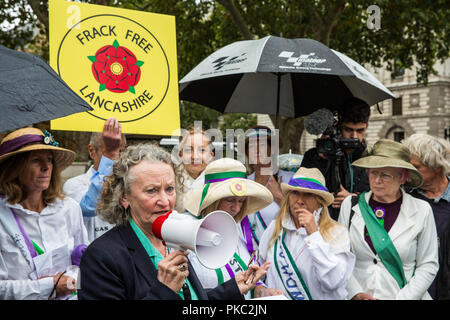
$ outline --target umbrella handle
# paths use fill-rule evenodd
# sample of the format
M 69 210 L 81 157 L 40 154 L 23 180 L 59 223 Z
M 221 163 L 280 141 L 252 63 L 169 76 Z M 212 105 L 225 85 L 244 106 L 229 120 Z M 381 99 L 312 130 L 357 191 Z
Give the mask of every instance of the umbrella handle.
M 278 72 L 277 75 L 277 99 L 276 116 L 276 129 L 279 129 L 279 116 L 280 98 L 280 89 L 281 77 L 281 73 Z

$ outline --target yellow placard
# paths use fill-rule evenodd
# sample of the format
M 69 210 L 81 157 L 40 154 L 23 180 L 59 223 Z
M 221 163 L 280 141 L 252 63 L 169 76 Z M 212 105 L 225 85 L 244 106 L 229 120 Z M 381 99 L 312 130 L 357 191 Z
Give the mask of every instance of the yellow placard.
M 88 103 L 93 107 L 94 111 L 79 113 L 51 121 L 51 130 L 102 131 L 106 118 L 115 117 L 120 121 L 123 133 L 129 133 L 155 135 L 170 135 L 180 127 L 175 24 L 174 16 L 60 0 L 49 0 L 50 47 L 50 65 L 71 88 Z

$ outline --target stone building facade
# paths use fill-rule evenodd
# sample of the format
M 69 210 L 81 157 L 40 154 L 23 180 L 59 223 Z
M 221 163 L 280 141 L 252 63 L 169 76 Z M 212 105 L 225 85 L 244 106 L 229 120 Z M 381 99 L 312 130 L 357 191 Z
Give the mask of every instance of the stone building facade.
M 448 134 L 448 128 L 450 128 L 450 59 L 442 63 L 437 63 L 435 67 L 437 74 L 429 77 L 427 86 L 418 86 L 415 77 L 415 69 L 405 71 L 392 79 L 390 73 L 382 69 L 372 71 L 378 79 L 397 96 L 397 99 L 386 100 L 379 104 L 382 114 L 380 114 L 376 111 L 376 107 L 372 107 L 372 113 L 367 134 L 367 139 L 370 145 L 374 143 L 381 138 L 387 138 L 399 141 L 415 133 L 423 133 L 438 137 L 449 139 Z
M 429 77 L 427 86 L 417 85 L 415 68 L 397 72 L 397 77 L 391 78 L 391 73 L 384 69 L 368 69 L 389 89 L 396 95 L 398 99 L 389 99 L 379 103 L 380 115 L 376 105 L 371 107 L 371 116 L 366 137 L 368 144 L 372 145 L 381 138 L 386 138 L 399 141 L 415 133 L 422 133 L 444 138 L 450 139 L 450 58 L 443 63 L 435 63 L 435 69 L 438 73 Z M 304 131 L 300 143 L 300 153 L 304 153 L 308 149 L 314 147 L 317 136 L 311 135 Z M 270 120 L 269 116 L 258 115 L 258 122 L 266 125 Z

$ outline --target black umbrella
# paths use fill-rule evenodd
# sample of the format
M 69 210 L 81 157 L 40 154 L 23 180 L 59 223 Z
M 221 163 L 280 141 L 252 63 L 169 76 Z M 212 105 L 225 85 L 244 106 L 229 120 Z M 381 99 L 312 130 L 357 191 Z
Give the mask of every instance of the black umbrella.
M 24 126 L 61 117 L 80 112 L 93 110 L 91 106 L 75 93 L 54 71 L 43 59 L 28 53 L 12 50 L 0 45 L 0 108 L 1 112 L 0 121 L 0 132 L 16 129 Z
M 395 96 L 364 68 L 346 55 L 331 49 L 319 42 L 311 39 L 291 39 L 270 36 L 257 40 L 239 41 L 223 47 L 206 58 L 180 81 L 180 99 L 195 102 L 217 110 L 223 113 L 258 113 L 284 116 L 294 118 L 309 114 L 320 108 L 338 109 L 348 98 L 356 97 L 372 105 L 378 102 Z

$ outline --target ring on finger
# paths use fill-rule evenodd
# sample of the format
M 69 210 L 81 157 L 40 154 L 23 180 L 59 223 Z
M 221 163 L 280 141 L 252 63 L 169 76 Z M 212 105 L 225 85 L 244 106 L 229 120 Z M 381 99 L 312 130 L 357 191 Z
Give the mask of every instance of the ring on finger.
M 185 264 L 180 264 L 179 266 L 178 264 L 178 269 L 179 271 L 184 272 L 186 269 L 187 271 L 187 265 Z

